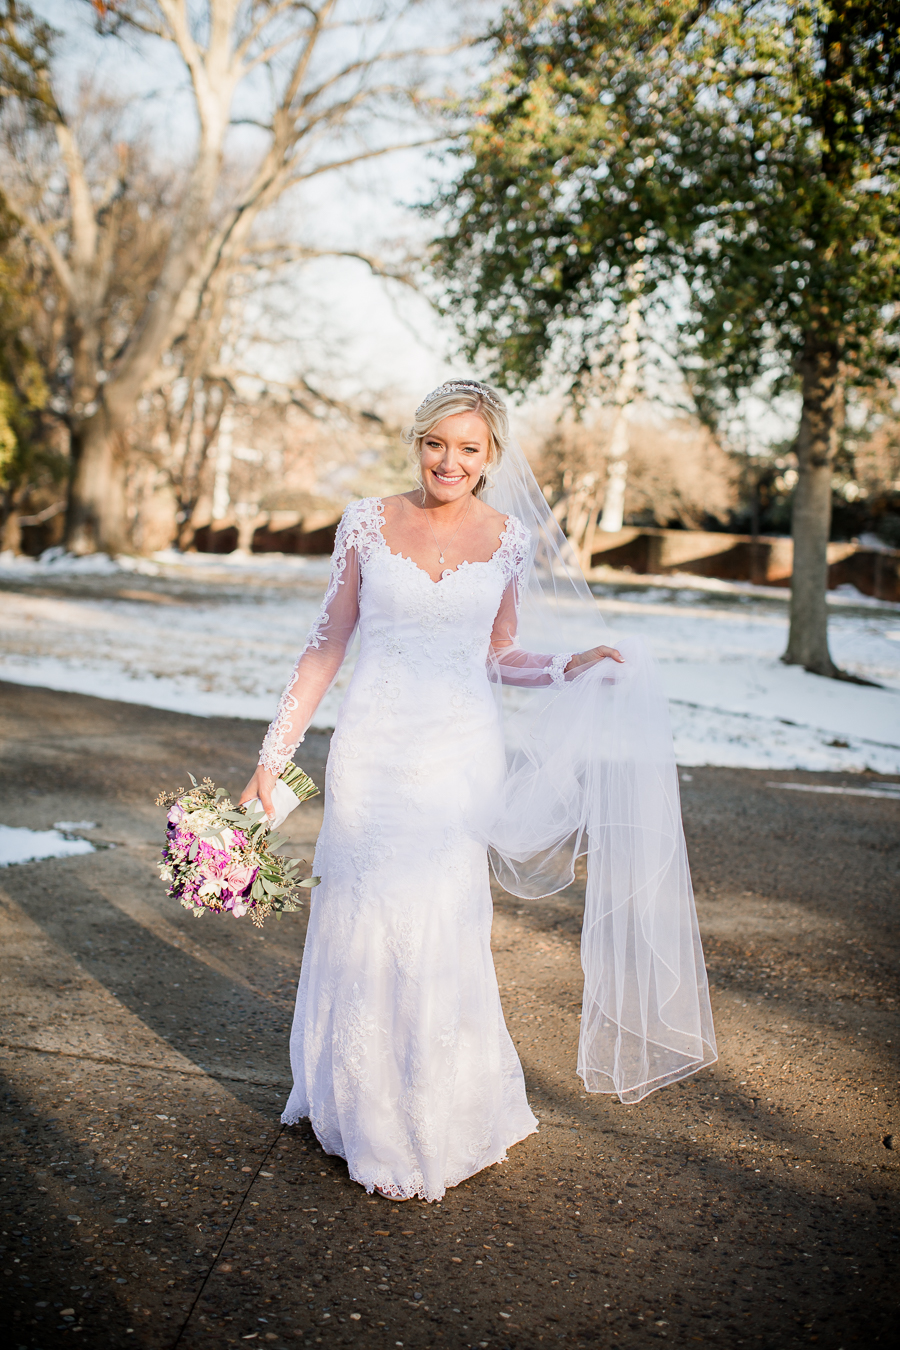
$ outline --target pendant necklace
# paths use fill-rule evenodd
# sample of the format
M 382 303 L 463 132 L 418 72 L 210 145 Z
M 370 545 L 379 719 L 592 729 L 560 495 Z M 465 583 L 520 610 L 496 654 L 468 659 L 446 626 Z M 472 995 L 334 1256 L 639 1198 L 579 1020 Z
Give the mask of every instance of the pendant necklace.
M 444 551 L 439 544 L 426 510 L 426 520 L 439 553 L 439 562 L 442 566 L 445 562 Z M 458 534 L 467 517 L 471 504 L 472 495 L 470 492 L 466 510 L 460 523 L 453 535 L 446 546 L 449 547 Z

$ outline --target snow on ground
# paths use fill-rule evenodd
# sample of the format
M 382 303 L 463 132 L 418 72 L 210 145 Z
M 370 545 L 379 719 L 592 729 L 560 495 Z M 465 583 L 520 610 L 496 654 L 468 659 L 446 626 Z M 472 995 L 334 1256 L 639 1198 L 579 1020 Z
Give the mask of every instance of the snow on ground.
M 90 853 L 96 850 L 89 840 L 68 838 L 57 829 L 38 831 L 25 828 L 10 827 L 0 824 L 0 867 L 50 858 Z
M 714 764 L 758 768 L 804 768 L 809 770 L 900 772 L 900 614 L 874 611 L 867 616 L 832 613 L 829 626 L 832 656 L 842 669 L 885 686 L 877 689 L 818 677 L 779 661 L 788 639 L 787 606 L 747 602 L 698 606 L 691 592 L 675 591 L 661 604 L 657 595 L 645 592 L 645 600 L 600 599 L 612 630 L 620 635 L 639 634 L 647 641 L 660 663 L 669 698 L 678 759 L 684 765 Z
M 35 562 L 0 554 L 0 580 L 16 587 L 0 593 L 0 679 L 193 713 L 269 719 L 318 606 L 328 573 L 327 559 L 159 554 L 152 560 L 68 559 L 60 555 Z M 695 579 L 668 579 L 664 582 L 613 582 L 598 587 L 598 599 L 614 636 L 640 634 L 656 654 L 670 698 L 677 757 L 684 764 L 900 774 L 900 607 L 879 604 L 851 594 L 835 598 L 830 624 L 832 654 L 842 668 L 884 686 L 877 688 L 823 679 L 779 662 L 788 635 L 785 592 Z M 351 670 L 347 667 L 315 716 L 315 727 L 331 727 Z

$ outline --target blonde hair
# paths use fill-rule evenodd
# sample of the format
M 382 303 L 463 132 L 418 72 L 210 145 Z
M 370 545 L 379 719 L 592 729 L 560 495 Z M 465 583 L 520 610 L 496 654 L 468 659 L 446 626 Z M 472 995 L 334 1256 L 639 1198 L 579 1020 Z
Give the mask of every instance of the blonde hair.
M 411 448 L 411 457 L 418 463 L 423 439 L 445 418 L 467 412 L 477 413 L 487 425 L 489 439 L 488 454 L 483 475 L 473 492 L 478 497 L 489 483 L 488 472 L 499 464 L 510 435 L 507 410 L 499 394 L 488 385 L 474 380 L 448 381 L 430 393 L 417 408 L 413 425 L 403 431 L 402 438 Z

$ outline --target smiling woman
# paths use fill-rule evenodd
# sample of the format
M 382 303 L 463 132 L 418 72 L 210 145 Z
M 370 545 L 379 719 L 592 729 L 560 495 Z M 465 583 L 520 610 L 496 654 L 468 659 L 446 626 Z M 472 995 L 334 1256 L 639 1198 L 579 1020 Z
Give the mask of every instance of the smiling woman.
M 526 1098 L 522 1069 L 504 1021 L 490 949 L 491 909 L 488 850 L 501 883 L 520 896 L 546 895 L 568 885 L 577 853 L 595 851 L 586 915 L 587 988 L 579 1069 L 590 1090 L 614 1090 L 631 1100 L 714 1057 L 711 1023 L 684 851 L 664 697 L 635 646 L 629 659 L 605 644 L 572 653 L 558 619 L 575 605 L 578 630 L 603 634 L 602 620 L 520 451 L 510 442 L 506 411 L 498 394 L 478 381 L 460 380 L 442 386 L 422 402 L 407 438 L 417 462 L 420 487 L 396 497 L 359 501 L 346 510 L 337 533 L 331 582 L 242 800 L 258 796 L 269 812 L 273 784 L 298 745 L 358 629 L 361 649 L 332 737 L 314 872 L 323 879 L 313 898 L 291 1041 L 294 1086 L 282 1119 L 290 1125 L 307 1116 L 325 1150 L 346 1159 L 353 1179 L 391 1199 L 440 1199 L 446 1188 L 506 1157 L 506 1149 L 538 1127 Z M 520 724 L 520 742 L 540 757 L 506 756 L 500 687 L 509 685 L 526 705 L 533 692 L 551 720 Z

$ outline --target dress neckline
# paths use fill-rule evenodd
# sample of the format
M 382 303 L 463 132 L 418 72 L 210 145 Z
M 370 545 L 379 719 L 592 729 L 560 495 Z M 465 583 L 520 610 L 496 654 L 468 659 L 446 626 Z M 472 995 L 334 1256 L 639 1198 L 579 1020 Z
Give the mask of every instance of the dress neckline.
M 487 560 L 463 560 L 454 568 L 445 569 L 437 580 L 431 577 L 430 573 L 408 556 L 392 551 L 383 535 L 384 513 L 384 501 L 380 498 L 374 498 L 377 514 L 375 525 L 378 540 L 388 555 L 409 564 L 433 585 L 438 586 L 448 577 L 456 574 L 465 568 L 476 566 L 487 566 L 494 563 L 505 546 L 512 518 L 510 514 L 506 516 L 504 525 L 500 533 L 498 545 Z

